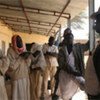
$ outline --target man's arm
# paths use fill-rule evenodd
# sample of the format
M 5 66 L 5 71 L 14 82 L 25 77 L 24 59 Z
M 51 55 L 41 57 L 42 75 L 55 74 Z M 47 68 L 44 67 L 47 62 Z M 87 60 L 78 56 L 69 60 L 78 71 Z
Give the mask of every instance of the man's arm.
M 49 56 L 57 57 L 58 55 L 58 53 L 54 52 L 46 52 L 46 55 L 51 55 Z
M 64 50 L 60 49 L 58 56 L 58 61 L 60 69 L 62 69 L 68 73 L 73 75 L 76 76 L 81 76 L 81 74 L 75 69 L 76 68 L 69 65 L 68 64 L 66 60 L 67 60 L 66 57 L 66 53 L 65 55 Z
M 81 47 L 84 52 L 88 50 L 89 50 L 89 43 L 90 45 L 89 39 L 85 44 L 81 44 Z
M 69 65 L 67 65 L 67 71 L 68 73 L 73 75 L 76 76 L 82 76 L 80 72 L 79 71 L 75 69 L 76 68 Z
M 65 58 L 65 54 L 63 50 L 62 51 L 62 47 L 59 51 L 58 56 L 58 60 L 59 68 L 61 69 L 65 68 L 66 64 Z

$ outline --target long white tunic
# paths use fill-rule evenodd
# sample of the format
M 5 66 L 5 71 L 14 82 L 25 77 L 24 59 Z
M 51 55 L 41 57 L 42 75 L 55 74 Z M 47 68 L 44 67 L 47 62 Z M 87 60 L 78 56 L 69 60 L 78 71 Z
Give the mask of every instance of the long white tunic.
M 10 67 L 12 70 L 11 74 L 12 82 L 12 100 L 30 100 L 30 89 L 29 74 L 29 67 L 31 63 L 31 59 L 29 58 L 25 60 L 25 59 L 21 57 L 11 48 L 8 50 L 8 56 L 10 60 Z
M 75 77 L 73 75 L 69 74 L 65 71 L 61 70 L 59 74 L 59 81 L 61 93 L 61 95 L 63 99 L 63 100 L 67 100 L 71 99 L 76 92 L 77 92 L 78 86 L 76 82 Z M 74 59 L 73 53 L 72 51 L 69 55 L 66 47 L 67 62 L 68 63 L 72 66 L 74 67 L 75 62 Z
M 0 51 L 0 55 L 1 59 L 0 57 L 0 100 L 8 100 L 8 98 L 5 86 L 4 76 L 3 76 L 6 72 L 8 68 L 9 64 L 9 59 L 6 57 L 1 57 L 2 55 L 1 54 L 1 49 Z M 2 75 L 1 76 L 1 74 L 2 74 Z
M 43 51 L 44 55 L 46 52 L 57 53 L 58 53 L 58 49 L 55 45 L 49 46 L 48 44 L 44 44 L 43 47 Z M 53 66 L 57 67 L 58 65 L 57 58 L 52 56 L 46 56 L 46 60 L 47 66 Z
M 31 71 L 30 78 L 31 92 L 31 100 L 39 100 L 41 95 L 41 90 L 43 79 L 42 81 L 42 76 L 40 75 L 42 75 L 46 65 L 45 59 L 42 51 L 42 47 L 39 45 L 35 43 L 35 44 L 32 45 L 31 52 L 34 53 L 38 50 L 40 51 L 40 54 L 36 56 L 38 57 L 32 57 L 32 61 L 35 62 L 37 62 L 31 66 L 33 67 L 31 68 L 36 69 L 38 67 L 42 68 L 40 69 L 42 70 L 35 70 Z

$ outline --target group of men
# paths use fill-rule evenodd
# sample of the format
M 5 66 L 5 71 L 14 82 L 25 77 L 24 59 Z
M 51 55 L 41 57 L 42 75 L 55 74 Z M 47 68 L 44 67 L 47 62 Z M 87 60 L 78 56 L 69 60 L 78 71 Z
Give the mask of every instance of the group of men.
M 63 100 L 71 100 L 71 99 L 76 92 L 78 86 L 85 91 L 88 97 L 88 100 L 100 100 L 100 66 L 100 44 L 98 44 L 96 48 L 89 54 L 89 57 L 86 65 L 86 69 L 84 69 L 84 52 L 88 50 L 89 48 L 89 42 L 88 42 L 85 44 L 81 44 L 79 43 L 73 44 L 73 35 L 69 29 L 66 29 L 64 33 L 64 40 L 62 41 L 58 56 L 58 61 L 60 69 L 59 76 L 59 80 L 60 88 Z M 100 34 L 100 7 L 97 12 L 93 13 L 91 16 L 92 19 L 95 20 L 95 24 L 94 28 L 96 31 L 96 32 Z
M 54 84 L 54 76 L 56 72 L 56 66 L 58 66 L 57 60 L 56 57 L 58 53 L 58 51 L 57 47 L 53 45 L 54 41 L 54 37 L 51 36 L 48 43 L 43 45 L 43 47 L 36 43 L 32 43 L 29 51 L 27 51 L 25 45 L 24 45 L 22 40 L 20 36 L 18 35 L 14 35 L 12 38 L 11 45 L 8 49 L 7 54 L 7 56 L 3 56 L 1 50 L 0 53 L 0 81 L 0 87 L 2 90 L 0 93 L 0 100 L 8 100 L 7 93 L 5 88 L 4 79 L 3 79 L 6 73 L 7 78 L 8 76 L 10 77 L 11 85 L 11 90 L 7 92 L 11 92 L 10 100 L 40 100 L 42 95 L 43 96 L 48 95 L 48 89 L 47 91 L 48 85 L 48 79 L 50 76 L 51 83 L 50 81 L 52 88 L 51 87 L 52 91 L 53 94 Z
M 15 34 L 12 38 L 11 45 L 8 50 L 7 52 L 7 56 L 3 55 L 1 49 L 0 52 L 0 89 L 3 91 L 0 91 L 0 100 L 8 100 L 7 94 L 6 91 L 4 78 L 5 74 L 9 75 L 11 79 L 11 96 L 10 100 L 45 100 L 45 96 L 48 95 L 48 79 L 50 79 L 51 96 L 52 95 L 53 96 L 55 92 L 55 89 L 57 81 L 60 89 L 61 98 L 64 100 L 71 100 L 74 94 L 77 92 L 78 88 L 83 89 L 86 91 L 89 100 L 100 100 L 100 72 L 99 64 L 100 64 L 99 58 L 100 56 L 100 43 L 90 56 L 87 62 L 87 66 L 85 70 L 84 63 L 84 52 L 88 50 L 89 48 L 89 41 L 85 44 L 76 43 L 76 44 L 73 43 L 74 39 L 72 32 L 68 27 L 64 32 L 63 38 L 64 37 L 63 41 L 60 44 L 58 48 L 54 44 L 54 37 L 50 36 L 48 43 L 47 43 L 42 46 L 41 46 L 36 43 L 32 43 L 29 51 L 26 51 L 26 48 L 20 36 Z M 100 32 L 100 10 L 99 8 L 98 12 L 94 13 L 91 17 L 96 20 L 95 29 L 99 34 Z M 58 79 L 59 80 L 55 80 L 55 76 L 56 74 L 56 79 Z M 53 99 L 57 98 L 55 97 L 51 99 Z M 92 78 L 92 83 L 91 81 Z

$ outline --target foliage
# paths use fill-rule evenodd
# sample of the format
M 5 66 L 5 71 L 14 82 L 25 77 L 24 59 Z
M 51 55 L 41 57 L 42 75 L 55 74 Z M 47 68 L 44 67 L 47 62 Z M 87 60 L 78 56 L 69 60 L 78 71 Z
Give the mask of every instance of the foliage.
M 82 12 L 71 20 L 71 24 L 72 28 L 77 29 L 82 29 L 83 30 L 84 29 L 83 25 L 85 24 L 85 21 L 88 17 L 85 11 Z

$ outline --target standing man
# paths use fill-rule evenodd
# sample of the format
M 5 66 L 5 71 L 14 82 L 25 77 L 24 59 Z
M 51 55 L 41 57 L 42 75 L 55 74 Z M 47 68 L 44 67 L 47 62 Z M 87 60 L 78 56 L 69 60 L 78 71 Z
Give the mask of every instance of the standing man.
M 71 31 L 67 33 L 67 30 L 65 30 L 64 33 L 64 39 L 62 43 L 63 43 L 61 47 L 60 48 L 58 56 L 58 61 L 60 69 L 59 76 L 59 82 L 61 93 L 62 99 L 65 100 L 71 100 L 71 99 L 75 93 L 76 93 L 79 86 L 80 85 L 81 85 L 83 89 L 84 86 L 84 83 L 85 81 L 83 77 L 84 77 L 84 52 L 88 50 L 89 46 L 89 45 L 88 41 L 86 44 L 81 44 L 79 43 L 75 44 L 73 43 L 74 37 L 72 33 L 71 32 Z
M 43 75 L 44 70 L 46 65 L 45 59 L 43 54 L 41 45 L 40 45 L 36 43 L 32 43 L 31 49 L 32 55 L 33 53 L 32 60 L 32 61 L 30 73 L 30 77 L 31 91 L 30 89 L 31 93 L 31 100 L 40 100 L 40 98 L 42 93 L 41 89 L 42 90 Z
M 86 91 L 88 95 L 88 99 L 91 100 L 100 100 L 100 43 L 99 43 L 96 48 L 97 49 L 93 50 L 92 54 L 89 55 L 89 58 L 87 62 L 86 73 L 85 71 L 86 75 L 85 73 L 86 85 Z M 97 33 L 99 33 L 100 36 L 100 9 L 99 7 L 98 11 L 92 14 L 91 17 L 93 19 L 96 21 L 94 29 L 95 29 Z
M 29 56 L 27 56 L 31 54 L 27 54 L 25 51 L 25 48 L 21 37 L 18 35 L 14 35 L 12 38 L 12 42 L 11 46 L 12 45 L 8 50 L 7 55 L 10 61 L 9 70 L 8 70 L 11 76 L 11 80 L 12 82 L 11 87 L 12 85 L 12 96 L 11 100 L 30 100 L 30 88 L 29 73 L 29 69 L 31 62 L 31 60 Z
M 2 51 L 0 48 L 0 91 L 1 89 L 0 94 L 0 100 L 8 100 L 8 98 L 5 86 L 4 76 L 7 70 L 8 70 L 9 64 L 9 59 L 8 58 L 3 56 Z
M 50 83 L 51 89 L 51 93 L 52 95 L 54 91 L 55 81 L 54 77 L 57 69 L 58 63 L 57 61 L 58 49 L 54 44 L 53 46 L 54 42 L 54 37 L 51 36 L 48 41 L 48 43 L 43 45 L 43 53 L 44 53 L 47 65 L 44 72 L 44 94 L 47 94 L 48 80 L 49 76 L 50 78 Z

